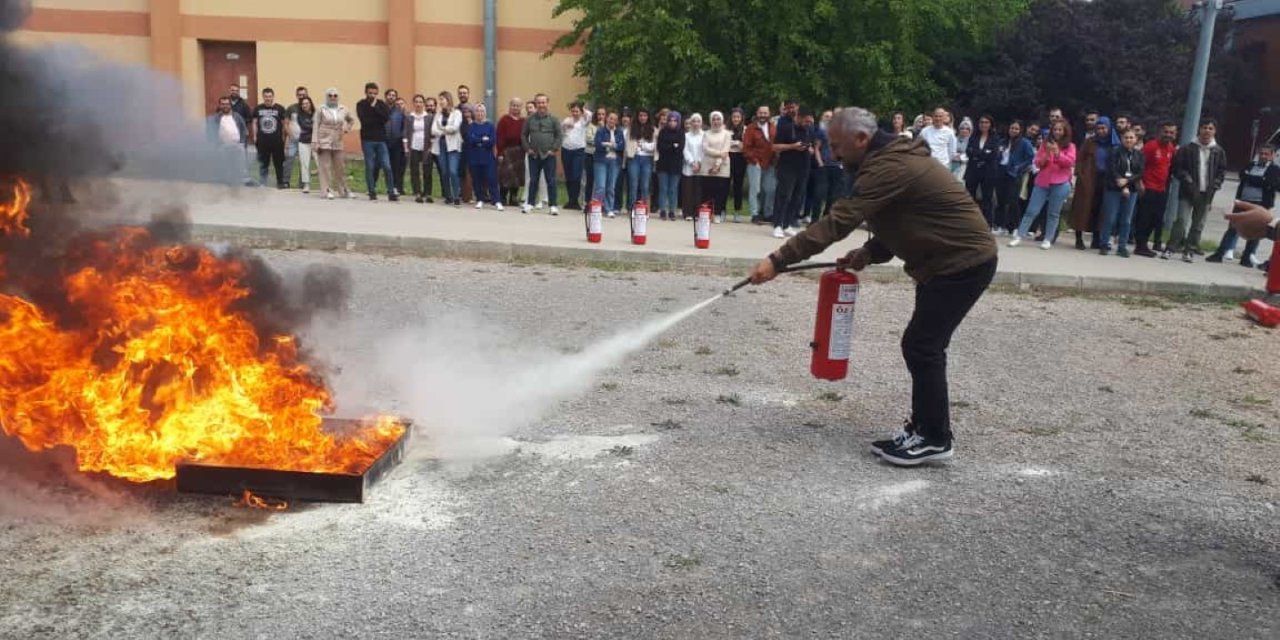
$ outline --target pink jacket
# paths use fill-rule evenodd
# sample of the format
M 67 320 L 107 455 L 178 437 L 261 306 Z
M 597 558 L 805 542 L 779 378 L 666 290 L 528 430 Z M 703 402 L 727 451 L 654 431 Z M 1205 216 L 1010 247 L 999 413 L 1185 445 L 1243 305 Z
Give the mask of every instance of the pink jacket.
M 1034 164 L 1041 169 L 1035 178 L 1035 186 L 1045 188 L 1064 183 L 1070 183 L 1072 179 L 1076 157 L 1076 148 L 1074 144 L 1069 145 L 1066 149 L 1059 152 L 1056 158 L 1051 158 L 1045 149 L 1045 145 L 1042 143 L 1036 153 Z

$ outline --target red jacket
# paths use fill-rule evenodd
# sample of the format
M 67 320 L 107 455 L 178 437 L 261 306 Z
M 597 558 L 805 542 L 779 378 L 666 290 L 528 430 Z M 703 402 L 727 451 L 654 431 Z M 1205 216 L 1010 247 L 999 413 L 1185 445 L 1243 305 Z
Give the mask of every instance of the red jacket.
M 776 135 L 776 125 L 770 124 L 770 136 L 766 138 L 758 123 L 754 121 L 745 129 L 742 145 L 744 156 L 749 164 L 769 168 L 775 164 L 776 156 L 771 142 Z
M 511 147 L 520 147 L 522 143 L 523 118 L 512 117 L 509 113 L 500 118 L 496 130 L 496 148 L 498 156 L 502 156 L 506 148 Z
M 1177 145 L 1173 143 L 1162 143 L 1159 139 L 1147 141 L 1142 149 L 1145 160 L 1145 167 L 1142 178 L 1142 183 L 1145 190 L 1161 193 L 1165 192 L 1168 186 L 1171 164 L 1177 150 Z

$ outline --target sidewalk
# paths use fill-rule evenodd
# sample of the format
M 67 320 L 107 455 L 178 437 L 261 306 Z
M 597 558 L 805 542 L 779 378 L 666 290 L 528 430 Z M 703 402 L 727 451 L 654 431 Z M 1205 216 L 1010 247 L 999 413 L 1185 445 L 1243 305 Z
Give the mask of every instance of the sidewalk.
M 303 195 L 297 191 L 192 187 L 185 197 L 199 239 L 262 247 L 407 253 L 416 255 L 587 262 L 623 262 L 746 269 L 779 245 L 766 227 L 727 223 L 712 226 L 710 249 L 700 250 L 693 246 L 693 223 L 650 220 L 647 245 L 631 245 L 628 219 L 605 220 L 603 243 L 587 243 L 581 212 L 563 212 L 556 218 L 537 211 L 525 216 L 512 207 L 499 214 L 495 209 L 416 204 L 410 198 L 396 203 L 361 199 L 327 201 L 317 194 Z M 1010 249 L 1000 242 L 999 283 L 1018 286 L 1037 286 L 1137 293 L 1193 294 L 1244 297 L 1261 289 L 1265 277 L 1257 269 L 1246 269 L 1236 264 L 1187 263 L 1137 257 L 1126 259 L 1073 249 L 1072 238 L 1065 237 L 1052 249 L 1044 252 L 1034 242 Z M 866 232 L 860 231 L 813 260 L 832 260 L 866 241 Z M 1216 242 L 1225 226 L 1220 214 L 1231 201 L 1222 197 L 1203 237 Z M 870 271 L 875 278 L 905 278 L 896 262 Z M 1270 255 L 1270 242 L 1264 242 L 1259 255 Z

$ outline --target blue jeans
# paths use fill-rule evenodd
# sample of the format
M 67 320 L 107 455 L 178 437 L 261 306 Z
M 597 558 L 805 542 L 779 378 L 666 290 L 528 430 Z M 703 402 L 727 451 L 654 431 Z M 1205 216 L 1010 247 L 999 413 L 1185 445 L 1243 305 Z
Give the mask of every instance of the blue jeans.
M 1099 246 L 1103 249 L 1111 249 L 1112 231 L 1117 231 L 1119 248 L 1125 248 L 1130 234 L 1133 216 L 1137 198 L 1137 192 L 1132 190 L 1128 196 L 1123 195 L 1120 190 L 1106 189 L 1103 195 L 1103 217 L 1101 226 L 1099 230 Z
M 299 142 L 297 138 L 291 138 L 286 144 L 284 166 L 285 185 L 291 185 L 291 181 L 295 161 L 298 155 L 299 147 Z M 309 176 L 303 176 L 301 181 L 304 185 L 309 182 Z
M 616 211 L 615 187 L 619 172 L 619 164 L 617 159 L 607 159 L 601 158 L 594 162 L 594 191 L 591 198 L 601 201 L 605 213 Z
M 679 186 L 681 174 L 677 173 L 671 173 L 659 172 L 658 177 L 659 191 L 658 189 L 659 210 L 674 214 L 679 210 Z
M 632 209 L 639 200 L 649 201 L 648 191 L 653 170 L 653 156 L 636 155 L 628 161 L 627 169 L 629 182 L 627 208 Z
M 474 193 L 477 202 L 489 202 L 493 204 L 501 203 L 501 198 L 498 184 L 497 163 L 491 154 L 480 151 L 475 154 L 481 156 L 477 162 L 475 156 L 468 165 L 472 178 Z
M 538 184 L 539 176 L 545 176 L 545 182 L 547 186 L 550 206 L 557 207 L 556 158 L 554 154 L 549 155 L 544 158 L 536 155 L 527 155 L 527 160 L 529 175 L 529 181 L 526 191 L 528 205 L 532 206 L 538 204 Z
M 564 165 L 564 170 L 568 192 L 568 201 L 569 205 L 579 204 L 582 193 L 582 182 L 586 154 L 584 149 L 576 149 L 574 150 L 562 150 L 561 153 Z
M 459 173 L 460 151 L 444 151 L 437 155 L 439 170 L 441 175 L 442 193 L 447 201 L 457 200 L 461 198 Z
M 1071 182 L 1065 182 L 1060 184 L 1052 185 L 1048 188 L 1038 186 L 1034 187 L 1025 213 L 1018 229 L 1018 239 L 1027 235 L 1032 225 L 1047 203 L 1048 209 L 1045 230 L 1045 240 L 1051 244 L 1056 240 L 1058 230 L 1060 214 L 1065 201 L 1071 190 Z
M 774 167 L 763 168 L 758 165 L 748 164 L 747 168 L 748 190 L 748 205 L 750 213 L 753 218 L 760 217 L 766 219 L 771 219 L 773 214 L 776 188 L 776 172 Z
M 395 193 L 394 189 L 389 158 L 389 153 L 386 143 L 382 141 L 362 141 L 361 144 L 365 165 L 367 193 L 372 195 L 376 193 L 376 187 L 379 170 L 385 175 L 385 183 L 389 194 Z

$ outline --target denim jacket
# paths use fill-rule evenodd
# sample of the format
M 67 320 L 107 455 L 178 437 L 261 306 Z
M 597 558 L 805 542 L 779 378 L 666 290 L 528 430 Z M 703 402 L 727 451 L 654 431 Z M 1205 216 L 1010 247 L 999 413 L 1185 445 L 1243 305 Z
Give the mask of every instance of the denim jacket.
M 611 142 L 608 127 L 599 127 L 594 137 L 595 159 L 600 160 L 605 158 L 609 150 L 615 151 L 615 159 L 620 161 L 625 153 L 626 149 L 626 143 L 621 128 L 615 128 Z

